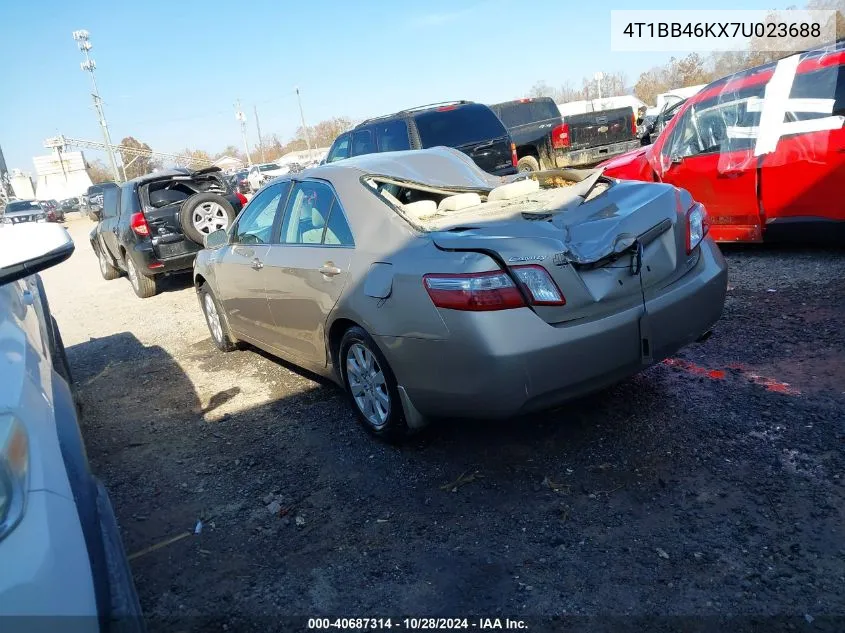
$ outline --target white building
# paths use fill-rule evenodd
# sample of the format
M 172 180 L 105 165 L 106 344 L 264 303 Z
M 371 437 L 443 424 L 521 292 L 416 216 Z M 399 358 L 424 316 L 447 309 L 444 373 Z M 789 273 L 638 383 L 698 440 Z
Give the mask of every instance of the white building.
M 219 158 L 213 162 L 213 165 L 219 167 L 223 171 L 236 171 L 244 168 L 244 162 L 234 157 L 228 155 Z
M 54 199 L 59 200 L 79 196 L 85 193 L 92 184 L 91 179 L 87 172 L 85 160 L 82 152 L 64 152 L 55 148 L 50 155 L 33 157 L 33 161 L 36 172 L 35 198 L 42 200 Z
M 10 182 L 15 197 L 22 200 L 28 200 L 35 199 L 35 194 L 31 178 L 29 175 L 24 173 L 18 169 L 13 169 L 10 176 Z

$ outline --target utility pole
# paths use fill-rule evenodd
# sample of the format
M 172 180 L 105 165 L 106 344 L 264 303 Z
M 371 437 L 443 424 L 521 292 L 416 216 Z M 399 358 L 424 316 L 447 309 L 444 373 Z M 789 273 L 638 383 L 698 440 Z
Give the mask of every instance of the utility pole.
M 267 163 L 262 138 L 259 119 L 257 111 L 257 107 L 258 106 L 254 105 L 254 111 L 256 123 L 258 137 L 258 141 L 261 154 L 262 162 Z
M 102 100 L 99 94 L 95 78 L 94 71 L 96 67 L 95 61 L 90 58 L 89 52 L 92 48 L 89 31 L 83 30 L 77 30 L 72 33 L 73 38 L 78 44 L 79 50 L 85 55 L 85 61 L 80 64 L 82 70 L 90 73 L 93 89 L 92 95 L 95 107 L 102 130 L 112 172 L 116 182 L 121 182 L 120 175 L 114 155 L 113 148 L 102 104 Z
M 241 107 L 240 99 L 238 99 L 236 105 L 236 112 L 235 117 L 240 123 L 242 138 L 246 155 L 248 166 L 252 166 L 247 138 L 246 127 L 246 119 Z
M 312 154 L 311 149 L 311 145 L 309 132 L 305 122 L 302 105 L 299 88 L 297 86 L 295 89 L 298 101 L 299 108 L 301 117 L 301 122 L 303 130 L 306 140 L 308 150 L 309 158 L 310 159 Z

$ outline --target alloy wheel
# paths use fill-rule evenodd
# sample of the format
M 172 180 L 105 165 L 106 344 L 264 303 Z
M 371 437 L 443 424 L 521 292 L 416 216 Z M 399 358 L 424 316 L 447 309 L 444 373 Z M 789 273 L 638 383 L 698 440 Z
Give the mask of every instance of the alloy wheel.
M 365 418 L 375 429 L 379 429 L 385 425 L 390 414 L 391 403 L 386 380 L 383 372 L 374 354 L 363 344 L 356 342 L 349 347 L 346 354 L 346 370 L 349 387 L 356 405 Z
M 197 206 L 191 214 L 191 221 L 196 230 L 203 234 L 209 234 L 221 229 L 224 230 L 228 228 L 229 222 L 229 218 L 224 208 L 216 202 L 212 201 L 207 201 Z
M 220 320 L 220 316 L 217 310 L 214 300 L 210 294 L 206 292 L 203 299 L 204 309 L 208 325 L 212 335 L 218 343 L 222 342 L 223 336 L 222 325 Z

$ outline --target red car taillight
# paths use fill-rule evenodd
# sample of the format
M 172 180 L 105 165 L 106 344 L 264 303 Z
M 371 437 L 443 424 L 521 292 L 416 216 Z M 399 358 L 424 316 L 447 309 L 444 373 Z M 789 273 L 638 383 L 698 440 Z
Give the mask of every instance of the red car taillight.
M 558 149 L 569 147 L 571 143 L 570 135 L 570 131 L 568 123 L 563 123 L 552 130 L 552 142 L 553 148 Z
M 428 274 L 423 277 L 424 286 L 436 307 L 467 311 L 489 311 L 525 307 L 525 303 L 521 293 L 511 278 L 505 271 L 498 271 L 464 274 Z
M 467 311 L 491 311 L 523 307 L 527 305 L 522 293 L 508 273 L 501 270 L 487 272 L 462 274 L 428 274 L 423 277 L 425 287 L 436 307 Z M 540 265 L 522 265 L 511 268 L 531 305 L 565 305 L 565 298 L 547 271 Z
M 235 193 L 242 206 L 246 205 L 248 201 L 246 197 L 241 193 L 239 191 Z
M 130 227 L 135 234 L 139 236 L 145 237 L 150 235 L 150 231 L 149 226 L 143 213 L 141 212 L 136 212 L 131 215 L 130 220 Z
M 515 143 L 511 143 L 512 161 L 513 166 L 516 167 L 518 163 L 518 158 L 517 151 Z
M 637 117 L 635 112 L 632 116 L 631 123 L 631 127 L 632 135 L 635 137 L 637 133 Z

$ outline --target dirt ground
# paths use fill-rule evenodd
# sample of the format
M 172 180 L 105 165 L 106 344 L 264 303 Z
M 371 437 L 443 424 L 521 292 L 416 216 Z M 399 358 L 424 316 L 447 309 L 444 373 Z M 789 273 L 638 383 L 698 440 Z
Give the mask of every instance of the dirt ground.
M 708 623 L 716 630 L 739 630 L 738 619 L 723 627 L 720 619 L 754 615 L 762 630 L 843 630 L 845 611 L 845 458 L 845 250 L 757 247 L 725 249 L 731 268 L 728 304 L 713 337 L 619 385 L 555 411 L 507 422 L 442 421 L 404 448 L 374 442 L 358 428 L 341 391 L 253 349 L 223 355 L 213 348 L 189 278 L 173 278 L 164 293 L 146 301 L 135 298 L 126 279 L 103 281 L 87 239 L 88 220 L 68 222 L 78 249 L 69 261 L 43 274 L 51 306 L 60 325 L 82 404 L 83 429 L 93 469 L 111 492 L 143 607 L 155 631 L 291 630 L 283 616 L 403 617 L 414 616 L 526 618 L 535 630 L 551 630 L 549 616 L 603 616 L 586 622 L 586 630 L 618 630 L 633 617 L 667 616 L 635 630 L 658 630 L 658 621 L 689 631 Z

